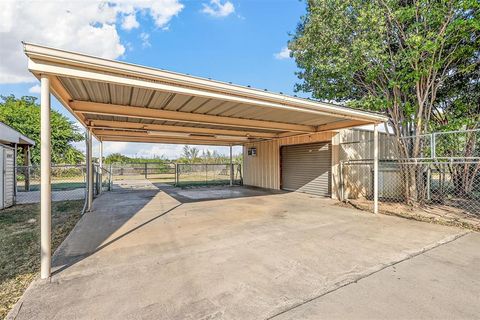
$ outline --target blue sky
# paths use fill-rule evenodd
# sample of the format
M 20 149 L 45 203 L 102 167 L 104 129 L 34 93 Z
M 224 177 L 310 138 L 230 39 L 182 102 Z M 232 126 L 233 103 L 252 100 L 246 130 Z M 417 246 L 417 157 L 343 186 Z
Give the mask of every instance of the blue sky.
M 31 18 L 26 8 L 9 5 L 8 1 L 0 3 L 0 26 L 1 58 L 0 72 L 5 75 L 0 78 L 0 95 L 37 95 L 37 82 L 25 73 L 26 57 L 19 51 L 21 39 L 60 48 L 84 52 L 133 63 L 225 81 L 288 94 L 294 94 L 293 89 L 297 79 L 294 73 L 297 69 L 294 61 L 287 56 L 285 48 L 289 39 L 289 33 L 293 33 L 300 18 L 305 12 L 305 3 L 297 0 L 258 1 L 224 0 L 189 1 L 176 0 L 144 1 L 141 6 L 134 2 L 129 3 L 119 2 L 114 11 L 109 7 L 102 7 L 102 2 L 92 0 L 82 5 L 59 2 L 44 1 L 41 7 L 31 9 Z M 179 154 L 182 146 L 120 143 L 104 143 L 105 153 L 120 152 L 125 154 L 149 157 L 162 154 L 171 158 Z M 19 24 L 7 23 L 18 17 L 18 9 L 29 19 L 32 31 L 20 30 Z M 73 119 L 54 98 L 53 107 Z M 201 147 L 201 149 L 214 149 L 226 154 L 227 148 Z M 55 18 L 63 9 L 67 14 L 67 18 Z M 83 149 L 83 144 L 78 144 L 79 149 Z M 108 5 L 115 6 L 114 1 Z

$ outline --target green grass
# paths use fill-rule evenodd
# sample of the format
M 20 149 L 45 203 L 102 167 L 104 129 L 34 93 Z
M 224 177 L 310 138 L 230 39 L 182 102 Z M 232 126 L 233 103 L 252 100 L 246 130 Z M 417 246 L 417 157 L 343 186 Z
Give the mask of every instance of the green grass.
M 19 205 L 0 211 L 0 319 L 5 318 L 7 314 L 21 296 L 30 283 L 36 276 L 39 270 L 40 254 L 39 240 L 40 236 L 39 204 L 30 204 L 26 205 Z M 52 203 L 52 249 L 55 250 L 61 243 L 73 228 L 80 217 L 80 213 L 83 206 L 83 200 L 56 202 Z

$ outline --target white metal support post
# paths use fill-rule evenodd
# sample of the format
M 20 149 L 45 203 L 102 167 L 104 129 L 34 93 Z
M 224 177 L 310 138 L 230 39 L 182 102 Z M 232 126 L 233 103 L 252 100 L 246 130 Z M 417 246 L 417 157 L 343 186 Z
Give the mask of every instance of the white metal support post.
M 92 134 L 90 128 L 87 128 L 86 158 L 87 180 L 87 205 L 86 210 L 87 212 L 91 211 L 92 207 L 93 199 L 93 175 L 92 152 Z
M 13 173 L 14 191 L 14 196 L 13 203 L 16 204 L 17 192 L 17 165 L 18 148 L 18 144 L 15 144 L 14 147 L 14 168 Z
M 45 75 L 41 75 L 41 126 L 40 130 L 41 158 L 40 160 L 41 164 L 41 206 L 40 204 L 41 212 L 41 279 L 48 279 L 51 274 L 51 148 L 50 115 L 50 79 Z
M 230 147 L 230 186 L 233 186 L 234 173 L 233 170 L 234 170 L 233 165 L 233 158 L 232 149 L 232 145 L 228 146 Z
M 373 210 L 374 214 L 378 214 L 378 196 L 379 190 L 378 186 L 379 174 L 378 175 L 379 167 L 379 152 L 378 131 L 378 124 L 374 124 L 374 172 L 373 176 L 374 206 Z
M 99 143 L 99 180 L 98 182 L 100 186 L 98 190 L 100 195 L 102 193 L 103 181 L 102 173 L 103 169 L 103 141 L 100 140 Z

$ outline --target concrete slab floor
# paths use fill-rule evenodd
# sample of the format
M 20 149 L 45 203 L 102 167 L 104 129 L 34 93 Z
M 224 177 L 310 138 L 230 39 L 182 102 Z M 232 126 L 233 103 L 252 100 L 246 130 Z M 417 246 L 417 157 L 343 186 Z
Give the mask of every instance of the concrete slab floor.
M 386 309 L 377 314 L 384 319 L 390 307 L 392 318 L 413 315 L 405 310 L 416 296 L 426 299 L 443 295 L 440 300 L 430 300 L 429 308 L 420 309 L 424 318 L 438 318 L 439 313 L 430 312 L 438 302 L 445 318 L 473 317 L 479 314 L 479 304 L 472 305 L 473 299 L 455 299 L 455 308 L 443 303 L 449 292 L 466 291 L 468 296 L 478 288 L 479 272 L 478 234 L 467 234 L 464 230 L 368 213 L 335 206 L 333 200 L 297 193 L 251 195 L 249 188 L 244 191 L 251 196 L 196 202 L 181 202 L 158 188 L 105 193 L 94 202 L 94 212 L 85 215 L 54 256 L 55 272 L 50 283 L 35 281 L 10 315 L 19 319 L 107 319 L 262 319 L 274 317 L 301 318 L 306 317 L 317 318 L 376 317 L 375 310 Z M 330 296 L 332 300 L 326 307 L 318 303 Z M 343 298 L 335 296 L 356 286 L 358 291 L 348 291 Z M 454 283 L 461 283 L 462 289 L 452 287 Z M 413 308 L 422 308 L 423 304 L 416 303 Z M 394 268 L 399 276 L 390 275 Z M 348 313 L 360 309 L 365 312 Z

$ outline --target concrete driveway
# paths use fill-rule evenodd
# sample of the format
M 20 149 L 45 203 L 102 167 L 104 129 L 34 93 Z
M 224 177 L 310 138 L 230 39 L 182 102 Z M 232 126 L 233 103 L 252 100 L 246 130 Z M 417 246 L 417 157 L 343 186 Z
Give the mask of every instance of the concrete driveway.
M 333 200 L 296 193 L 270 193 L 264 190 L 237 187 L 223 188 L 174 189 L 141 182 L 146 188 L 138 187 L 132 192 L 127 186 L 103 195 L 94 202 L 94 212 L 85 215 L 54 257 L 55 273 L 50 283 L 35 281 L 10 315 L 19 319 L 220 319 L 380 318 L 477 318 L 480 313 L 479 291 L 480 283 L 480 235 L 453 228 L 362 212 L 336 206 Z

